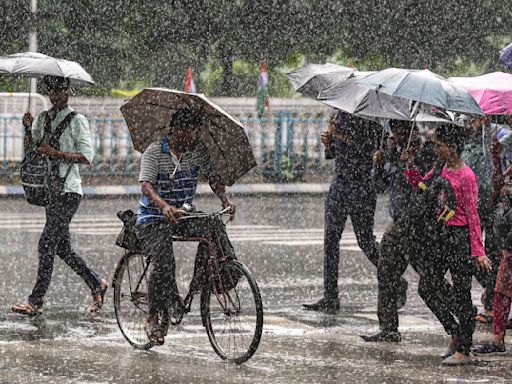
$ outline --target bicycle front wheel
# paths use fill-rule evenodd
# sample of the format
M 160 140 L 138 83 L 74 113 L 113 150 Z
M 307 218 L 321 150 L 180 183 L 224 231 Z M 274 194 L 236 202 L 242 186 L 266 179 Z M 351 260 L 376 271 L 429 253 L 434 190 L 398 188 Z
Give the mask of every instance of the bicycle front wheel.
M 148 258 L 141 254 L 130 252 L 123 258 L 116 271 L 114 278 L 114 306 L 116 318 L 120 329 L 123 335 L 130 344 L 137 349 L 150 349 L 153 345 L 149 340 L 144 329 L 144 323 L 148 315 L 148 281 L 152 266 Z
M 216 353 L 223 359 L 239 364 L 248 360 L 256 351 L 261 339 L 263 327 L 263 305 L 259 289 L 255 280 L 248 268 L 238 261 L 229 261 L 220 266 L 219 271 L 212 273 L 203 289 L 201 301 L 203 319 L 210 342 Z

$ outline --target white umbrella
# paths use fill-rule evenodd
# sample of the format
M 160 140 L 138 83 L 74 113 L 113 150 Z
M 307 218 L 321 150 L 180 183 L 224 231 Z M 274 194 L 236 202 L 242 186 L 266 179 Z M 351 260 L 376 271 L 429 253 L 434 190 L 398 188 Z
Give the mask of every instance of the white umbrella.
M 0 57 L 0 74 L 7 74 L 19 76 L 36 77 L 48 75 L 63 77 L 90 84 L 95 83 L 90 74 L 85 71 L 81 65 L 73 61 L 61 59 L 57 59 L 38 52 L 23 52 Z
M 90 74 L 85 71 L 81 65 L 73 61 L 61 59 L 57 59 L 38 52 L 23 52 L 0 57 L 0 75 L 3 74 L 14 76 L 39 77 L 49 75 L 62 77 L 89 84 L 95 83 Z M 30 111 L 30 90 L 29 93 L 29 101 L 28 108 Z

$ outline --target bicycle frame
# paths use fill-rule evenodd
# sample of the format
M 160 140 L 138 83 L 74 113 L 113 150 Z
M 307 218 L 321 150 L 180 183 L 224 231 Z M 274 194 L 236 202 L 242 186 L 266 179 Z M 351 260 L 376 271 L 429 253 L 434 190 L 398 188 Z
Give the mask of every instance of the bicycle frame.
M 227 294 L 221 277 L 219 265 L 228 260 L 218 236 L 214 237 L 208 224 L 206 236 L 173 236 L 173 241 L 182 242 L 202 242 L 207 244 L 208 248 L 208 255 L 203 266 L 206 276 L 207 282 L 214 273 L 221 285 L 220 293 L 215 284 L 212 285 L 212 291 L 216 297 L 220 306 L 225 310 L 225 304 L 228 300 L 234 305 L 233 299 Z M 190 312 L 192 302 L 195 294 L 200 286 L 193 286 L 196 277 L 195 270 L 189 288 L 184 300 L 184 313 Z M 133 292 L 137 292 L 142 282 L 147 276 L 147 272 L 150 265 L 150 257 L 146 257 L 147 261 L 145 264 L 143 272 L 137 282 Z M 187 216 L 187 218 L 201 217 L 209 220 L 220 216 L 226 212 L 222 211 L 221 212 L 210 214 L 202 214 L 197 216 L 193 215 Z M 214 241 L 220 251 L 220 255 L 217 254 L 213 246 Z M 130 287 L 132 279 L 129 268 L 127 271 Z M 132 253 L 135 251 L 127 251 L 127 253 Z

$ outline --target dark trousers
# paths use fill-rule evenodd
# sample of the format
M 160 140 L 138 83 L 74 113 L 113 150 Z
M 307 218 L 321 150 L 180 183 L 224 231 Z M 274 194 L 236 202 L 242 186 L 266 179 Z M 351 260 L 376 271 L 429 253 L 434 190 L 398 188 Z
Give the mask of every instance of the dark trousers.
M 153 266 L 149 279 L 148 286 L 149 314 L 155 315 L 164 313 L 175 296 L 179 294 L 176 282 L 175 272 L 176 266 L 173 251 L 173 236 L 175 232 L 175 226 L 167 222 L 153 222 L 136 226 L 137 235 L 142 247 L 143 253 L 149 257 Z
M 381 330 L 388 331 L 398 331 L 399 324 L 397 302 L 401 278 L 409 263 L 419 275 L 419 294 L 425 301 L 425 295 L 429 294 L 428 271 L 432 262 L 432 253 L 436 252 L 435 239 L 429 239 L 424 236 L 423 229 L 414 228 L 408 219 L 403 220 L 390 223 L 387 227 L 380 244 L 380 256 L 378 266 L 378 308 L 377 313 Z M 451 286 L 444 278 L 444 284 L 436 290 L 441 290 L 446 297 L 452 297 Z
M 332 181 L 325 204 L 324 260 L 324 299 L 328 302 L 337 301 L 339 292 L 338 287 L 339 260 L 340 256 L 339 245 L 348 215 L 350 216 L 359 246 L 373 264 L 377 265 L 379 257 L 379 251 L 378 244 L 373 233 L 374 217 L 376 202 L 376 195 L 370 181 L 366 184 L 353 185 L 339 176 L 335 176 Z
M 439 246 L 439 252 L 434 257 L 431 267 L 426 270 L 424 292 L 419 291 L 427 305 L 441 323 L 448 334 L 457 337 L 456 351 L 468 354 L 472 343 L 472 336 L 475 326 L 474 311 L 471 296 L 471 286 L 474 267 L 474 262 L 471 253 L 468 227 L 461 227 L 445 226 L 442 231 Z M 449 269 L 453 281 L 452 298 L 443 289 L 445 282 L 444 276 Z
M 48 289 L 52 275 L 55 255 L 57 255 L 68 264 L 69 267 L 83 279 L 93 294 L 97 293 L 101 284 L 101 279 L 87 264 L 83 258 L 72 248 L 71 243 L 69 228 L 70 223 L 81 202 L 81 195 L 74 193 L 67 193 L 60 196 L 58 200 L 46 207 L 46 222 L 45 227 L 40 237 L 38 246 L 39 258 L 39 265 L 36 283 L 29 298 L 29 303 L 36 307 L 43 306 L 43 299 Z

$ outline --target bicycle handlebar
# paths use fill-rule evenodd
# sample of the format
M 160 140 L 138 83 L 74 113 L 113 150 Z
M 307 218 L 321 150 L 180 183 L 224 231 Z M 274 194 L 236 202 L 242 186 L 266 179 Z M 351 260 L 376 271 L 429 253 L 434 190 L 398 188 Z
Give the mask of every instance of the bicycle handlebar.
M 229 208 L 230 207 L 227 207 L 217 212 L 210 213 L 202 212 L 190 212 L 183 210 L 178 210 L 176 211 L 182 214 L 183 215 L 176 220 L 178 221 L 191 218 L 206 217 L 220 215 L 228 214 Z

